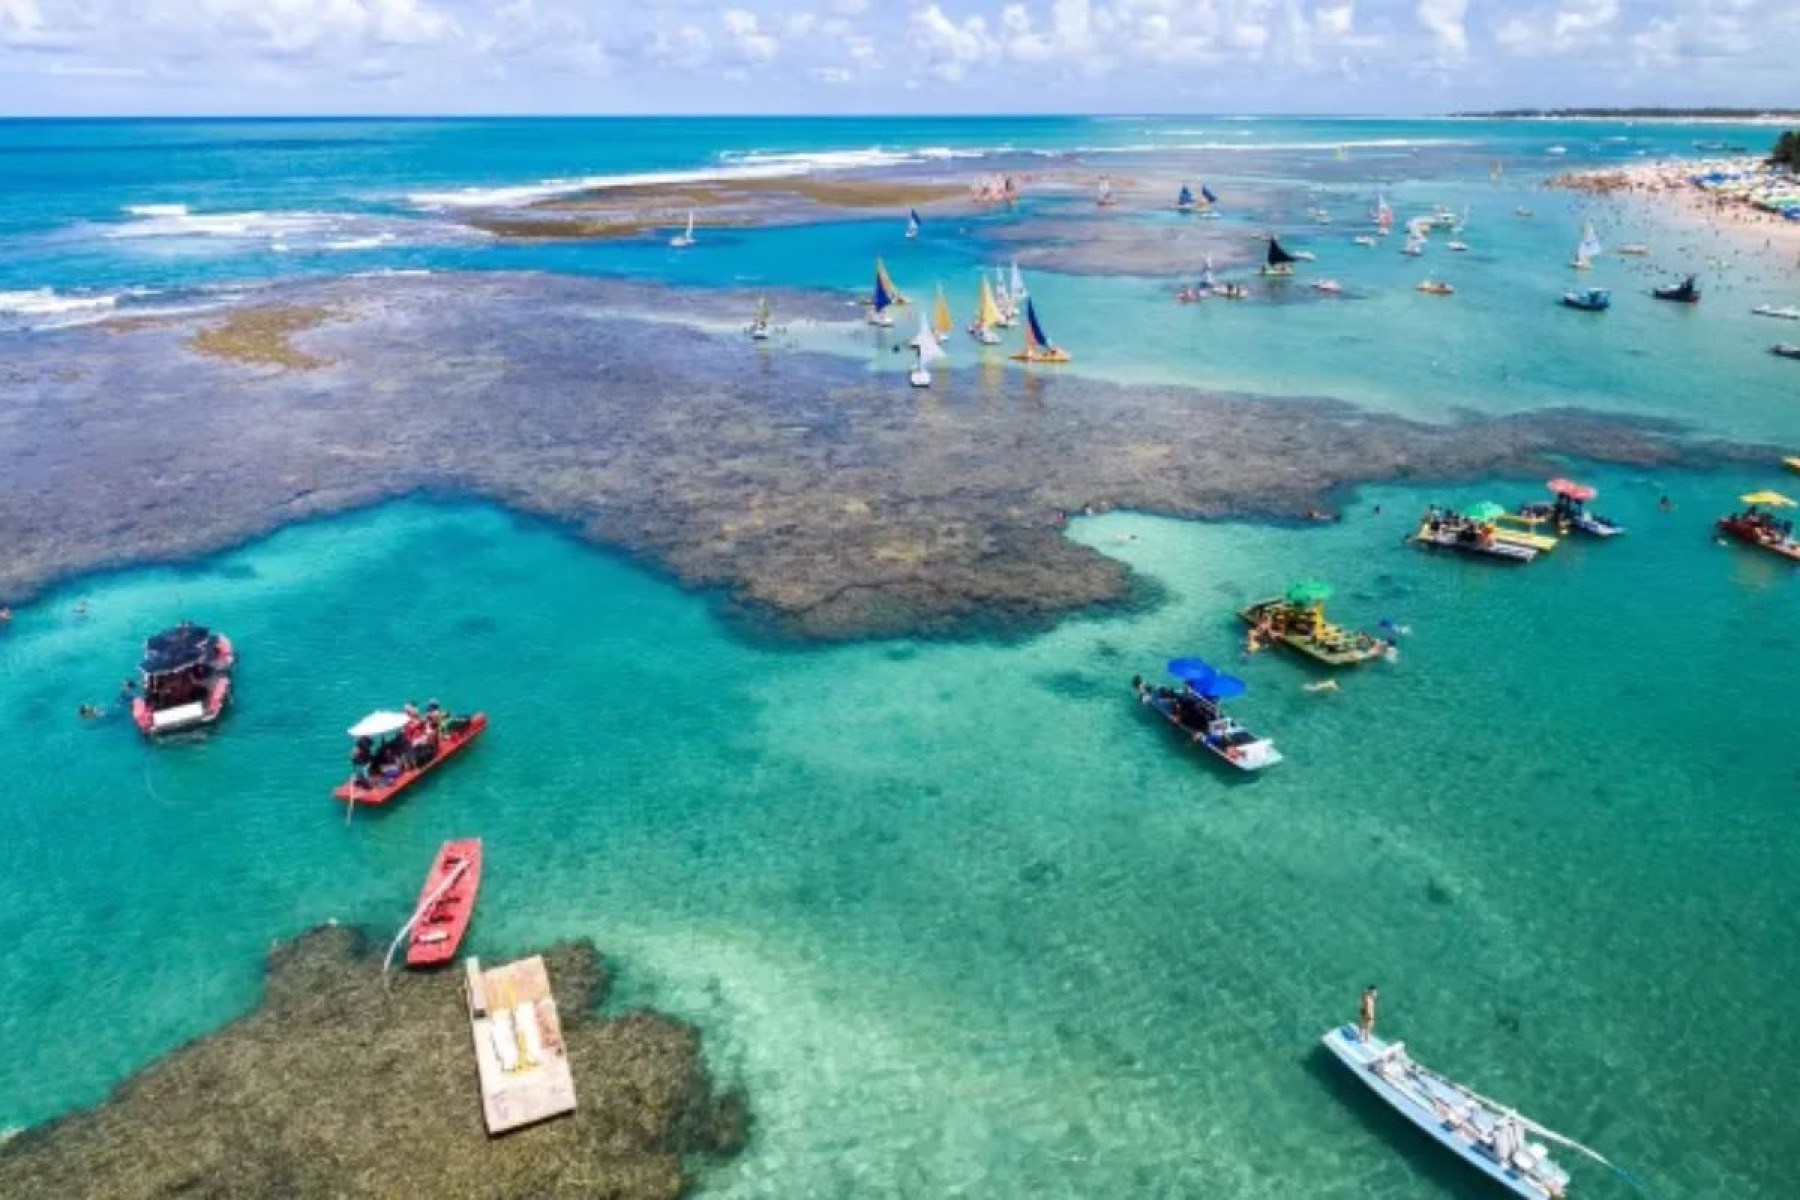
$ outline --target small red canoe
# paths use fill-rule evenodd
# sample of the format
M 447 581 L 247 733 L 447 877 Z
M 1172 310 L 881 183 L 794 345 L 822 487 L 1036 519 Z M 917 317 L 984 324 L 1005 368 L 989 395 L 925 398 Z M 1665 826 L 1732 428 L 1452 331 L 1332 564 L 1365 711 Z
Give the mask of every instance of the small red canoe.
M 453 718 L 438 739 L 436 752 L 422 762 L 409 750 L 402 759 L 405 765 L 372 775 L 369 785 L 359 785 L 354 777 L 334 790 L 332 795 L 337 799 L 359 805 L 379 806 L 388 802 L 463 749 L 485 731 L 488 723 L 485 714 L 478 712 L 467 718 Z
M 440 965 L 453 959 L 472 918 L 481 879 L 482 843 L 478 838 L 447 842 L 441 847 L 423 886 L 407 948 L 407 963 L 414 968 Z

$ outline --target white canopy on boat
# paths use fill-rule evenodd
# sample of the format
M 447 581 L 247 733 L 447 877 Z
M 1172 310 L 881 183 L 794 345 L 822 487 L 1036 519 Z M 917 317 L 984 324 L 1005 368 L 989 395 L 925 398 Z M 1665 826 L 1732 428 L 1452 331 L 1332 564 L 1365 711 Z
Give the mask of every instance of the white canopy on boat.
M 382 737 L 399 731 L 407 724 L 408 719 L 404 714 L 388 711 L 377 711 L 367 716 L 349 729 L 348 733 L 352 738 L 373 737 Z

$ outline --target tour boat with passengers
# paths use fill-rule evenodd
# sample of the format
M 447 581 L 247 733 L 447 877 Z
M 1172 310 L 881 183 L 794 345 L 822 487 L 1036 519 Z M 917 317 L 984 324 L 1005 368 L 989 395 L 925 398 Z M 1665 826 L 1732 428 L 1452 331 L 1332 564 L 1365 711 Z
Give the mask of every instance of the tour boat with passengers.
M 1189 742 L 1238 770 L 1249 772 L 1262 770 L 1283 760 L 1271 741 L 1254 734 L 1223 710 L 1221 701 L 1243 694 L 1247 685 L 1194 657 L 1169 661 L 1167 670 L 1182 686 L 1154 686 L 1135 675 L 1131 683 L 1140 703 L 1151 709 L 1188 738 Z
M 1349 1023 L 1326 1032 L 1322 1045 L 1378 1097 L 1451 1152 L 1517 1197 L 1527 1200 L 1564 1200 L 1572 1179 L 1555 1160 L 1544 1142 L 1552 1142 L 1584 1155 L 1629 1179 L 1628 1174 L 1596 1151 L 1524 1117 L 1512 1107 L 1483 1096 L 1411 1059 L 1403 1042 L 1388 1042 Z
M 1445 549 L 1472 556 L 1522 563 L 1533 561 L 1540 552 L 1535 547 L 1497 537 L 1494 519 L 1504 512 L 1498 505 L 1480 505 L 1465 515 L 1433 505 L 1428 510 L 1417 529 L 1406 539 L 1424 548 Z
M 1588 511 L 1584 505 L 1598 495 L 1596 488 L 1559 477 L 1548 482 L 1547 486 L 1555 499 L 1551 502 L 1535 502 L 1522 505 L 1519 510 L 1520 517 L 1551 522 L 1561 535 L 1576 531 L 1595 537 L 1609 538 L 1625 533 L 1625 527 L 1608 518 Z
M 1239 615 L 1251 628 L 1246 649 L 1254 653 L 1269 645 L 1283 645 L 1330 667 L 1352 666 L 1391 656 L 1394 648 L 1389 640 L 1335 626 L 1326 619 L 1323 603 L 1333 594 L 1329 584 L 1305 579 L 1292 585 L 1284 596 L 1258 601 L 1241 610 Z
M 157 736 L 189 730 L 214 723 L 222 714 L 231 695 L 235 650 L 227 636 L 185 621 L 146 640 L 140 667 L 143 684 L 131 704 L 132 720 L 145 736 Z
M 431 703 L 422 715 L 408 705 L 406 712 L 378 711 L 368 716 L 347 731 L 354 742 L 352 757 L 353 777 L 332 791 L 335 798 L 353 805 L 383 806 L 465 748 L 484 732 L 489 721 L 483 712 L 464 717 L 450 715 Z
M 1794 562 L 1800 562 L 1800 542 L 1795 541 L 1793 520 L 1777 518 L 1774 510 L 1797 507 L 1794 500 L 1773 491 L 1760 491 L 1739 497 L 1747 508 L 1718 519 L 1715 525 L 1721 534 Z

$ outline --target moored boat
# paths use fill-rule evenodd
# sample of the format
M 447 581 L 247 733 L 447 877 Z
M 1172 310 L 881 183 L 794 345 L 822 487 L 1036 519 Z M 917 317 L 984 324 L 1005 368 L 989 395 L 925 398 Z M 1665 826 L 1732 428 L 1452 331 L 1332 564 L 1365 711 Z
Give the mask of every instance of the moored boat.
M 1532 1135 L 1576 1147 L 1572 1142 L 1410 1059 L 1402 1042 L 1389 1042 L 1348 1023 L 1331 1030 L 1322 1037 L 1323 1045 L 1376 1095 L 1449 1150 L 1513 1194 L 1528 1200 L 1559 1200 L 1567 1194 L 1570 1177 Z M 1604 1163 L 1604 1159 L 1582 1146 L 1577 1148 Z
M 1539 527 L 1547 522 L 1546 518 L 1528 512 L 1510 513 L 1491 503 L 1473 508 L 1470 514 L 1477 519 L 1489 521 L 1493 528 L 1493 536 L 1500 541 L 1531 548 L 1541 553 L 1548 553 L 1557 546 L 1559 538 L 1538 532 Z
M 1777 356 L 1793 359 L 1800 359 L 1800 345 L 1785 343 L 1776 343 L 1770 347 L 1770 352 Z
M 1357 665 L 1392 655 L 1393 645 L 1386 639 L 1332 625 L 1325 616 L 1324 601 L 1331 596 L 1330 586 L 1316 581 L 1300 581 L 1291 586 L 1284 596 L 1258 601 L 1241 610 L 1239 615 L 1251 628 L 1246 648 L 1253 653 L 1271 644 L 1285 646 L 1325 665 L 1336 667 Z
M 352 779 L 334 789 L 333 797 L 354 805 L 384 805 L 471 744 L 488 726 L 486 714 L 478 712 L 467 717 L 436 714 L 429 707 L 425 716 L 391 712 L 374 712 L 348 731 L 354 741 Z
M 1283 760 L 1270 740 L 1257 736 L 1223 710 L 1221 702 L 1246 691 L 1244 682 L 1225 674 L 1195 658 L 1172 660 L 1168 665 L 1169 673 L 1181 683 L 1181 687 L 1153 686 L 1135 675 L 1131 684 L 1141 704 L 1155 711 L 1193 744 L 1236 769 L 1248 772 L 1264 769 Z
M 445 842 L 440 848 L 422 888 L 418 905 L 408 929 L 407 965 L 415 968 L 440 965 L 453 960 L 472 918 L 481 881 L 483 854 L 481 839 L 476 838 Z
M 1577 291 L 1567 291 L 1562 294 L 1561 301 L 1564 306 L 1582 311 L 1599 312 L 1607 310 L 1610 306 L 1610 293 L 1607 289 L 1597 288 L 1590 288 Z
M 1796 502 L 1781 494 L 1771 491 L 1761 491 L 1739 497 L 1747 508 L 1718 519 L 1716 527 L 1720 533 L 1793 562 L 1800 562 L 1800 543 L 1795 540 L 1792 520 L 1778 518 L 1773 510 L 1796 507 Z
M 1294 255 L 1289 253 L 1281 247 L 1277 237 L 1269 235 L 1265 263 L 1260 270 L 1262 275 L 1276 277 L 1285 277 L 1294 275 L 1293 263 L 1299 260 Z
M 1789 456 L 1783 458 L 1783 464 L 1793 471 L 1800 472 L 1800 456 Z
M 1690 274 L 1675 284 L 1654 287 L 1652 294 L 1656 299 L 1679 303 L 1698 303 L 1702 295 L 1697 285 L 1696 276 Z
M 1536 502 L 1523 505 L 1518 509 L 1521 516 L 1535 520 L 1552 522 L 1562 535 L 1575 530 L 1591 536 L 1607 538 L 1624 534 L 1626 528 L 1611 519 L 1587 511 L 1585 505 L 1597 496 L 1597 489 L 1562 478 L 1550 480 L 1546 486 L 1555 499 L 1550 503 Z
M 133 721 L 145 736 L 157 736 L 189 730 L 213 723 L 221 716 L 231 696 L 232 672 L 238 658 L 227 636 L 185 621 L 146 640 L 140 665 L 141 687 L 130 703 Z
M 1491 519 L 1483 520 L 1432 505 L 1428 510 L 1417 529 L 1407 539 L 1413 543 L 1426 548 L 1441 548 L 1468 555 L 1521 563 L 1533 561 L 1539 552 L 1536 548 L 1497 538 Z
M 1416 290 L 1428 294 L 1446 296 L 1455 294 L 1453 286 L 1447 282 L 1427 279 L 1418 284 Z

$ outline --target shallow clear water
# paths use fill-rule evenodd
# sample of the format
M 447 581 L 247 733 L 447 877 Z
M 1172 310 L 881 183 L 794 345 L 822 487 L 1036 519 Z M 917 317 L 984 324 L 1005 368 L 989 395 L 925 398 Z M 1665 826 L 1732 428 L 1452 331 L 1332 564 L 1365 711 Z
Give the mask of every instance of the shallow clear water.
M 265 945 L 325 918 L 396 926 L 439 840 L 479 833 L 490 859 L 471 951 L 491 955 L 574 933 L 593 937 L 624 969 L 624 1002 L 651 1002 L 700 1021 L 721 1072 L 748 1085 L 759 1119 L 751 1153 L 711 1183 L 723 1196 L 1461 1193 L 1470 1182 L 1318 1061 L 1313 1042 L 1371 978 L 1383 984 L 1385 1026 L 1425 1058 L 1616 1154 L 1667 1194 L 1785 1195 L 1797 1159 L 1782 1095 L 1799 1062 L 1776 1022 L 1800 963 L 1780 916 L 1799 901 L 1800 851 L 1789 834 L 1796 573 L 1709 540 L 1720 480 L 1600 477 L 1609 510 L 1634 529 L 1613 545 L 1570 544 L 1522 571 L 1427 557 L 1397 544 L 1424 492 L 1372 490 L 1333 528 L 1203 527 L 1120 514 L 1083 522 L 1073 533 L 1165 583 L 1174 599 L 1152 613 L 1080 620 L 1016 645 L 891 642 L 801 652 L 746 646 L 665 581 L 488 508 L 398 506 L 293 530 L 195 568 L 95 578 L 25 612 L 0 643 L 0 722 L 15 750 L 0 766 L 15 867 L 0 900 L 0 1039 L 0 1124 L 28 1122 L 97 1098 L 123 1072 L 251 1003 Z M 1230 780 L 1181 748 L 1131 702 L 1126 680 L 1178 652 L 1234 660 L 1234 606 L 1305 573 L 1338 581 L 1340 620 L 1410 624 L 1401 661 L 1345 677 L 1339 695 L 1305 694 L 1306 668 L 1266 655 L 1244 663 L 1243 717 L 1277 737 L 1289 761 L 1257 781 Z M 107 695 L 145 631 L 185 613 L 227 628 L 242 647 L 241 704 L 215 737 L 146 747 L 121 717 L 80 724 L 74 706 Z M 343 728 L 366 708 L 431 695 L 493 716 L 485 743 L 392 811 L 345 819 L 326 794 L 342 770 Z M 1583 1191 L 1622 1194 L 1588 1170 Z

